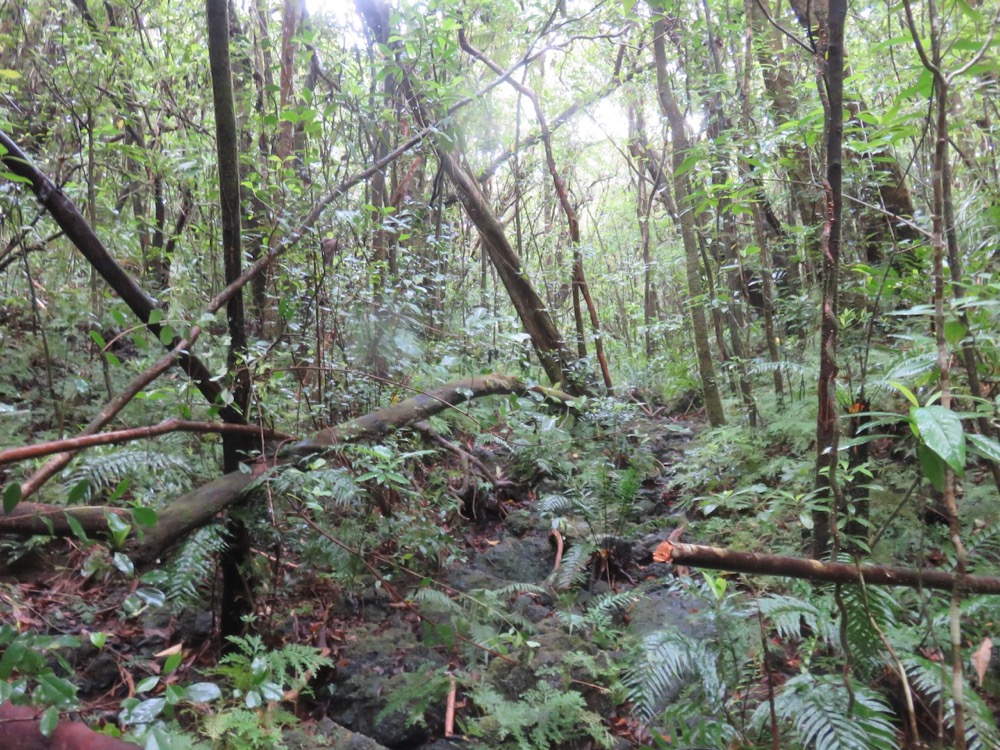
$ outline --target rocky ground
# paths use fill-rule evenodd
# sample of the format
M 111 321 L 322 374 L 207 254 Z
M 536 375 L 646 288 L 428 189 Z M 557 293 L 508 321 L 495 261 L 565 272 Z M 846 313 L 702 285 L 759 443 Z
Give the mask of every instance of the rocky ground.
M 499 747 L 503 735 L 490 736 L 490 725 L 466 689 L 478 681 L 512 702 L 532 691 L 576 690 L 590 711 L 604 720 L 617 747 L 638 747 L 638 729 L 617 696 L 584 670 L 566 664 L 568 654 L 610 671 L 621 655 L 619 635 L 639 636 L 669 626 L 694 637 L 711 637 L 710 620 L 700 615 L 704 603 L 679 584 L 672 566 L 652 561 L 653 550 L 681 521 L 672 517 L 671 467 L 678 461 L 694 425 L 674 420 L 646 425 L 646 442 L 664 471 L 643 483 L 626 523 L 616 526 L 614 539 L 599 535 L 587 521 L 566 513 L 559 526 L 567 554 L 588 540 L 604 550 L 608 561 L 588 564 L 584 580 L 559 587 L 554 569 L 557 551 L 551 514 L 542 514 L 537 498 L 560 489 L 543 482 L 497 507 L 501 512 L 467 523 L 464 557 L 436 573 L 432 586 L 395 585 L 406 592 L 406 602 L 396 601 L 376 575 L 360 575 L 350 591 L 299 572 L 295 589 L 272 603 L 262 622 L 274 642 L 300 642 L 321 648 L 333 664 L 310 676 L 311 695 L 289 696 L 301 723 L 283 734 L 289 748 L 402 748 Z M 114 722 L 122 702 L 170 647 L 182 644 L 184 657 L 172 677 L 163 676 L 162 684 L 209 681 L 215 624 L 210 605 L 178 614 L 151 606 L 138 617 L 122 618 L 119 603 L 137 587 L 108 586 L 108 578 L 80 575 L 83 552 L 71 545 L 47 549 L 47 555 L 62 555 L 62 569 L 27 583 L 24 574 L 0 588 L 3 598 L 12 605 L 9 616 L 0 616 L 21 630 L 79 636 L 83 644 L 64 657 L 61 669 L 69 671 L 92 720 Z M 640 587 L 642 593 L 609 610 L 610 623 L 596 639 L 593 628 L 572 626 L 572 616 L 583 616 L 591 603 L 610 593 L 625 594 Z M 477 736 L 444 738 L 446 697 L 439 689 L 450 673 L 457 676 L 456 735 L 474 724 Z M 401 691 L 414 699 L 387 710 L 391 698 Z M 636 534 L 639 524 L 662 517 L 657 529 Z M 93 645 L 88 633 L 109 633 L 108 643 Z M 591 740 L 582 739 L 565 747 L 591 747 Z M 413 595 L 422 588 L 434 589 L 435 595 Z M 184 724 L 192 717 L 179 710 L 175 714 Z M 426 700 L 421 702 L 421 681 L 426 680 Z M 491 628 L 493 640 L 481 638 Z

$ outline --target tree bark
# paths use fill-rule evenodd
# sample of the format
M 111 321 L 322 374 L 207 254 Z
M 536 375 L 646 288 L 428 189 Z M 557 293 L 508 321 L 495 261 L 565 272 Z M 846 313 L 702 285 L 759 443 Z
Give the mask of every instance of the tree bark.
M 704 401 L 708 418 L 712 426 L 719 426 L 726 423 L 710 345 L 705 308 L 704 288 L 702 280 L 693 211 L 690 201 L 691 191 L 690 180 L 684 162 L 690 151 L 683 115 L 674 97 L 668 77 L 664 39 L 666 28 L 663 13 L 653 10 L 656 14 L 653 29 L 653 44 L 656 63 L 657 91 L 660 108 L 669 123 L 672 141 L 672 159 L 675 197 L 686 261 L 685 265 L 689 295 L 688 304 Z
M 947 571 L 872 565 L 856 565 L 848 563 L 822 562 L 812 559 L 738 551 L 702 545 L 662 542 L 655 553 L 657 560 L 677 564 L 756 575 L 769 575 L 846 584 L 859 584 L 885 586 L 900 586 L 952 591 L 958 583 L 958 576 Z M 986 576 L 963 576 L 960 583 L 963 591 L 978 594 L 1000 594 L 1000 577 Z
M 230 56 L 228 0 L 207 0 L 208 43 L 214 106 L 225 280 L 228 285 L 240 278 L 242 271 L 240 173 L 237 128 Z M 253 612 L 253 582 L 245 573 L 251 543 L 248 529 L 242 519 L 230 517 L 227 522 L 227 547 L 221 556 L 222 584 L 220 629 L 224 645 L 228 637 L 242 634 L 246 629 L 245 618 Z M 246 414 L 251 390 L 249 372 L 246 366 L 247 344 L 246 323 L 242 289 L 229 299 L 226 307 L 230 340 L 226 366 L 232 380 L 232 409 L 242 416 Z M 254 442 L 252 435 L 223 434 L 223 471 L 228 475 L 236 471 L 249 454 Z
M 843 126 L 844 27 L 847 13 L 846 0 L 831 0 L 828 16 L 814 19 L 819 25 L 820 43 L 816 58 L 818 68 L 817 83 L 825 112 L 826 174 L 824 181 L 827 203 L 827 215 L 821 243 L 822 281 L 820 356 L 816 442 L 816 486 L 819 491 L 818 499 L 827 504 L 827 509 L 814 511 L 813 556 L 819 558 L 830 551 L 837 528 L 837 517 L 843 509 L 843 495 L 837 479 L 839 438 L 836 393 L 838 328 L 838 302 L 842 225 L 842 150 Z

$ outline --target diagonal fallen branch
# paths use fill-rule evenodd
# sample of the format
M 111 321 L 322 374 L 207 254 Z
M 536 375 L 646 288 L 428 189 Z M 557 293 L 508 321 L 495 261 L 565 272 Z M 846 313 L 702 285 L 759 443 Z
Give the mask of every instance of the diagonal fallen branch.
M 128 442 L 135 440 L 146 439 L 175 432 L 214 433 L 237 433 L 248 434 L 276 440 L 287 440 L 292 438 L 288 435 L 254 425 L 201 422 L 171 418 L 154 425 L 138 427 L 80 436 L 2 450 L 0 450 L 0 466 L 56 453 L 77 451 L 90 447 Z
M 654 551 L 654 561 L 757 575 L 770 575 L 836 583 L 923 588 L 951 591 L 958 587 L 963 591 L 976 594 L 1000 594 L 1000 577 L 965 575 L 959 581 L 957 576 L 947 571 L 820 561 L 805 558 L 738 551 L 708 546 L 664 541 Z
M 328 452 L 345 443 L 377 439 L 392 430 L 415 423 L 472 399 L 493 395 L 538 393 L 545 399 L 567 406 L 571 397 L 552 389 L 528 385 L 515 377 L 498 374 L 491 374 L 456 381 L 419 394 L 381 410 L 322 431 L 288 448 L 278 458 L 258 461 L 249 472 L 231 472 L 171 501 L 159 512 L 156 526 L 142 530 L 128 509 L 107 507 L 83 506 L 67 507 L 23 502 L 7 514 L 0 512 L 0 534 L 68 536 L 74 534 L 74 525 L 93 536 L 108 536 L 108 514 L 113 513 L 132 525 L 131 554 L 138 566 L 150 564 L 196 529 L 209 523 L 221 512 L 237 501 L 266 470 L 278 464 L 294 464 L 309 456 Z

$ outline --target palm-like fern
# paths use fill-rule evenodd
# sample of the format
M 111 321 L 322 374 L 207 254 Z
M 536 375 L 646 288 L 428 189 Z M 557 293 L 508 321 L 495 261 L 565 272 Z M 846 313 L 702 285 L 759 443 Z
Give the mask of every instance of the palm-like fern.
M 85 457 L 66 483 L 67 487 L 85 486 L 86 490 L 80 499 L 87 502 L 104 493 L 111 492 L 127 479 L 131 481 L 133 487 L 140 487 L 146 484 L 156 484 L 158 494 L 163 495 L 165 490 L 182 491 L 190 487 L 192 471 L 189 459 L 185 456 L 164 451 L 133 447 L 118 447 L 114 450 L 104 453 L 96 452 Z
M 633 665 L 626 670 L 624 682 L 628 690 L 628 699 L 633 703 L 633 712 L 641 721 L 648 722 L 655 716 L 662 705 L 672 696 L 677 694 L 685 684 L 694 679 L 700 680 L 701 691 L 709 711 L 719 712 L 725 691 L 717 670 L 718 656 L 714 649 L 702 641 L 695 640 L 673 631 L 658 631 L 644 637 L 638 657 Z
M 816 750 L 895 750 L 898 746 L 890 709 L 875 692 L 859 684 L 853 686 L 853 711 L 849 710 L 851 706 L 851 695 L 839 676 L 803 673 L 787 681 L 775 695 L 774 708 L 783 735 L 787 733 L 793 736 L 798 745 Z M 750 725 L 762 729 L 767 726 L 770 716 L 770 704 L 764 702 L 755 710 Z
M 911 655 L 902 660 L 905 669 L 915 691 L 929 699 L 934 705 L 941 708 L 946 726 L 954 730 L 954 704 L 952 698 L 950 665 L 941 662 L 933 661 L 918 655 Z M 968 750 L 992 750 L 1000 746 L 1000 732 L 996 725 L 991 709 L 973 689 L 965 682 L 963 693 L 965 707 L 966 743 Z

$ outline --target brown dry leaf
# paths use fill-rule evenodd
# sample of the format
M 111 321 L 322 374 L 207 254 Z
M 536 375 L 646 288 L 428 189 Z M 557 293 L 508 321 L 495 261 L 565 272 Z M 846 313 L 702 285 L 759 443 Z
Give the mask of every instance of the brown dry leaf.
M 182 641 L 172 646 L 159 652 L 154 654 L 154 658 L 161 658 L 173 655 L 181 652 L 182 648 Z
M 671 562 L 671 556 L 673 545 L 668 541 L 662 541 L 653 552 L 653 560 L 656 562 Z
M 982 686 L 985 674 L 991 660 L 992 652 L 992 642 L 989 637 L 985 637 L 980 645 L 974 653 L 971 660 L 978 679 L 978 686 Z

